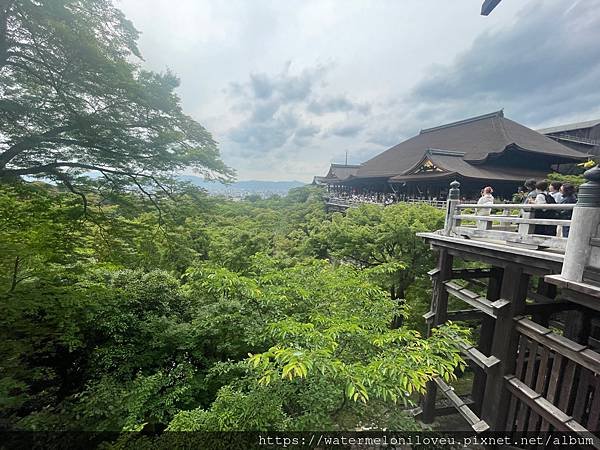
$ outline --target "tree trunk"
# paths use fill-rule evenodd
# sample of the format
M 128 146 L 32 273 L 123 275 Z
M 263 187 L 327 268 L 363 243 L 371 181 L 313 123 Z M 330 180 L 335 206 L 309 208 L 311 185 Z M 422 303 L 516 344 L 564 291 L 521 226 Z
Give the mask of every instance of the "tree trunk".
M 18 275 L 20 259 L 19 256 L 16 256 L 15 259 L 12 278 L 11 285 L 9 292 L 13 292 L 16 288 L 18 281 Z
M 392 295 L 392 300 L 396 301 L 400 307 L 405 301 L 404 294 L 404 290 L 397 290 L 393 285 L 391 289 Z M 403 324 L 404 318 L 402 315 L 396 315 L 392 318 L 391 329 L 396 329 L 400 328 Z

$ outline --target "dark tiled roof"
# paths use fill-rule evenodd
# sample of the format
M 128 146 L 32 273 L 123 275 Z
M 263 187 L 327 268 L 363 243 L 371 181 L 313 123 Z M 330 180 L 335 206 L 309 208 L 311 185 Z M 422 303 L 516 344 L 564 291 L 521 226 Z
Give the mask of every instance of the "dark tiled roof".
M 525 180 L 530 178 L 537 179 L 543 178 L 548 174 L 536 170 L 532 170 L 525 168 L 501 167 L 495 167 L 487 165 L 474 165 L 464 160 L 462 152 L 452 152 L 440 150 L 434 150 L 430 149 L 414 168 L 410 169 L 403 174 L 390 178 L 390 182 L 397 182 L 424 179 L 454 177 L 459 176 L 467 178 L 471 178 L 492 180 L 513 181 L 521 183 Z M 430 160 L 441 172 L 415 173 L 415 169 L 426 159 Z
M 361 166 L 359 165 L 332 164 L 326 177 L 326 178 L 332 179 L 343 180 L 349 177 L 349 176 L 356 175 L 358 171 Z
M 427 149 L 434 148 L 460 152 L 464 152 L 464 162 L 484 162 L 489 155 L 503 153 L 507 147 L 514 146 L 533 154 L 554 156 L 554 163 L 571 162 L 584 159 L 585 155 L 561 144 L 535 131 L 504 117 L 502 111 L 492 113 L 432 128 L 422 130 L 419 134 L 387 150 L 361 165 L 355 177 L 394 176 L 403 174 L 412 167 L 419 163 Z
M 319 176 L 315 176 L 314 175 L 312 184 L 317 185 L 326 184 L 328 180 L 329 181 L 326 177 Z
M 573 123 L 551 127 L 535 130 L 542 134 L 547 134 L 578 130 L 583 129 L 592 128 L 600 124 L 600 119 L 595 119 L 597 120 L 592 120 L 583 122 Z

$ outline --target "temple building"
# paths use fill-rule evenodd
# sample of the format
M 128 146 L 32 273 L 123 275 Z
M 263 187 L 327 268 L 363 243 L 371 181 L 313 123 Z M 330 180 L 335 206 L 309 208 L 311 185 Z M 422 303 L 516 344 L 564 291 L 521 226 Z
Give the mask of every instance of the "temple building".
M 355 175 L 358 171 L 360 165 L 338 164 L 332 163 L 328 172 L 325 177 L 318 176 L 314 176 L 312 184 L 315 185 L 336 185 L 345 180 L 349 177 Z
M 586 152 L 579 151 L 504 117 L 503 110 L 491 113 L 421 130 L 419 134 L 389 149 L 360 165 L 356 172 L 335 183 L 358 192 L 394 192 L 398 197 L 421 198 L 444 198 L 448 183 L 455 179 L 461 183 L 463 195 L 467 198 L 477 198 L 482 187 L 492 185 L 496 197 L 509 199 L 527 179 L 545 179 L 550 172 L 561 170 L 561 165 L 571 165 L 587 159 Z
M 582 152 L 600 156 L 600 119 L 568 124 L 537 130 L 538 132 L 547 136 L 566 146 Z

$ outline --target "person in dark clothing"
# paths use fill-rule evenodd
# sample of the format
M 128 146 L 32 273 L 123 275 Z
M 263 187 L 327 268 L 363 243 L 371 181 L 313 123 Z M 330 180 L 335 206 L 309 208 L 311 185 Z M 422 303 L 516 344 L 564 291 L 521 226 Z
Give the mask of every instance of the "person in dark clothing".
M 528 196 L 529 203 L 540 204 L 556 204 L 554 197 L 548 193 L 548 181 L 541 181 L 535 184 L 535 192 L 538 194 L 533 198 Z M 556 229 L 556 225 L 545 225 L 537 224 L 534 229 L 534 234 L 538 234 L 552 236 L 556 236 L 557 231 Z M 555 210 L 547 209 L 542 209 L 540 210 L 536 210 L 535 214 L 535 218 L 546 219 L 557 219 L 557 214 Z
M 566 183 L 561 186 L 560 192 L 561 190 L 562 197 L 560 203 L 563 204 L 573 204 L 577 203 L 577 197 L 575 193 L 575 188 L 572 184 Z M 562 210 L 561 213 L 561 219 L 568 220 L 572 219 L 572 210 Z M 568 237 L 570 228 L 569 226 L 563 226 L 563 237 Z

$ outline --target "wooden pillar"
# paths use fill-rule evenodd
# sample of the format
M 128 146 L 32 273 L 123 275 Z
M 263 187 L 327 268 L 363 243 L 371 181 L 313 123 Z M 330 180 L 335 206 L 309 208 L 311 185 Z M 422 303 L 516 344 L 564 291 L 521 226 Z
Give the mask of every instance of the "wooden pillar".
M 517 355 L 518 335 L 515 329 L 514 317 L 524 314 L 529 279 L 528 275 L 523 272 L 523 268 L 517 265 L 511 265 L 504 269 L 500 294 L 502 299 L 507 301 L 506 305 L 497 311 L 497 317 L 494 329 L 490 355 L 499 359 L 500 363 L 492 368 L 487 375 L 481 414 L 482 418 L 490 427 L 490 431 L 504 431 L 510 396 L 504 384 L 504 376 L 514 372 Z
M 453 235 L 453 230 L 456 226 L 460 225 L 460 221 L 454 220 L 454 216 L 458 211 L 457 205 L 458 206 L 460 202 L 460 184 L 458 181 L 454 181 L 450 184 L 451 188 L 448 193 L 448 197 L 446 209 L 446 213 L 444 229 L 444 235 Z
M 491 351 L 495 325 L 495 320 L 492 316 L 485 315 L 482 319 L 480 327 L 480 332 L 478 344 L 478 348 L 484 355 L 489 356 Z M 482 406 L 486 380 L 486 374 L 484 370 L 478 366 L 474 366 L 474 375 L 472 389 L 473 409 L 476 414 L 480 415 Z M 502 268 L 495 267 L 491 269 L 486 298 L 491 301 L 495 301 L 499 299 L 501 290 L 503 272 Z
M 441 248 L 439 254 L 437 270 L 432 277 L 433 287 L 431 309 L 430 311 L 434 313 L 434 316 L 428 330 L 428 335 L 431 335 L 431 327 L 436 327 L 446 322 L 447 318 L 448 294 L 444 285 L 444 281 L 451 279 L 452 275 L 453 260 L 453 256 L 448 253 L 447 249 Z M 435 404 L 437 389 L 435 382 L 428 382 L 426 389 L 426 393 L 422 400 L 422 410 L 423 408 L 422 421 L 425 423 L 432 423 L 435 417 Z
M 568 311 L 564 313 L 565 326 L 563 336 L 583 345 L 588 345 L 588 338 L 591 332 L 591 316 L 581 311 L 574 310 L 572 311 Z
M 557 290 L 556 285 L 546 283 L 542 277 L 540 276 L 537 291 L 537 293 L 547 298 L 552 299 L 556 298 Z M 540 311 L 532 315 L 532 320 L 537 323 L 545 327 L 549 326 L 548 325 L 551 313 L 542 311 Z

